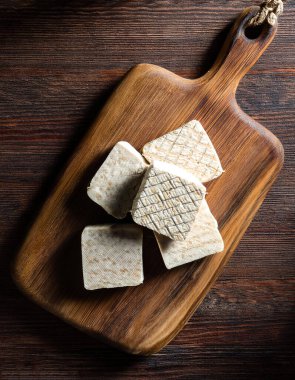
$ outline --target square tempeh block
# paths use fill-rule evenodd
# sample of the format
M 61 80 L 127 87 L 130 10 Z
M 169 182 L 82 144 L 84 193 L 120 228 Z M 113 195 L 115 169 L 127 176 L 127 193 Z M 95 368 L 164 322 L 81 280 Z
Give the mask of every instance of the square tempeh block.
M 212 214 L 205 199 L 204 199 L 201 204 L 197 217 L 189 233 L 184 241 L 175 241 L 170 239 L 165 236 L 155 233 L 156 238 L 166 267 L 169 269 L 188 263 L 219 252 L 224 251 L 224 243 L 221 235 L 218 229 L 218 225 L 216 220 Z
M 223 170 L 217 153 L 208 135 L 199 121 L 195 120 L 190 121 L 179 128 L 156 139 L 144 145 L 143 150 L 143 156 L 151 163 L 156 160 L 164 161 L 178 166 L 194 175 L 203 183 L 210 181 L 220 176 L 223 172 Z
M 173 165 L 158 161 L 154 161 L 152 165 L 148 168 L 141 184 L 138 192 L 134 200 L 131 213 L 134 220 L 137 224 L 144 226 L 163 235 L 167 236 L 175 240 L 184 240 L 190 230 L 191 226 L 195 219 L 201 203 L 205 195 L 206 188 L 201 184 L 197 178 L 190 174 Z
M 121 141 L 116 144 L 107 157 L 93 178 L 87 190 L 88 196 L 95 202 L 101 206 L 111 215 L 120 219 L 124 218 L 131 209 L 133 200 L 136 194 L 144 173 L 148 166 L 144 158 L 127 142 Z
M 142 244 L 143 236 L 141 227 L 134 225 L 129 225 L 120 224 L 116 225 L 87 226 L 82 233 L 82 260 L 84 285 L 86 289 L 93 290 L 103 288 L 109 288 L 131 286 L 135 286 L 141 284 L 143 280 Z

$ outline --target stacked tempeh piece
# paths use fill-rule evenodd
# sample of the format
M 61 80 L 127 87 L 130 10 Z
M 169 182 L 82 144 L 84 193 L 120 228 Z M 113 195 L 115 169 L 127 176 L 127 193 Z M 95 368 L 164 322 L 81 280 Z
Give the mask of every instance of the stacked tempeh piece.
M 142 249 L 142 230 L 140 226 L 146 227 L 154 231 L 165 265 L 169 269 L 221 251 L 225 248 L 218 229 L 218 225 L 205 199 L 206 189 L 203 184 L 220 176 L 223 171 L 219 158 L 206 132 L 198 121 L 192 120 L 181 127 L 143 146 L 143 156 L 125 141 L 117 143 L 93 178 L 87 191 L 89 197 L 116 218 L 123 219 L 130 212 L 136 224 L 123 224 L 85 227 L 82 236 L 83 274 L 85 289 L 95 289 L 107 287 L 117 287 L 138 285 L 143 282 Z

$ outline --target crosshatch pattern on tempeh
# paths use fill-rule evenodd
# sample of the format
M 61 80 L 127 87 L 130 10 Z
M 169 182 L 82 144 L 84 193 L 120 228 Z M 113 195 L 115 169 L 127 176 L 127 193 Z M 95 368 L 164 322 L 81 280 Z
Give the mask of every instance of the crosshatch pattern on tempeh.
M 191 226 L 195 219 L 202 200 L 205 195 L 205 188 L 198 180 L 184 172 L 184 177 L 182 177 L 182 171 L 172 165 L 161 163 L 156 161 L 147 171 L 133 204 L 132 215 L 135 222 L 151 229 L 172 239 L 179 240 L 184 240 L 190 230 Z
M 190 121 L 179 128 L 156 139 L 146 144 L 143 148 L 143 155 L 149 162 L 153 162 L 155 160 L 164 161 L 178 166 L 195 175 L 202 182 L 208 182 L 220 176 L 223 171 L 219 158 L 209 137 L 199 121 L 195 120 Z

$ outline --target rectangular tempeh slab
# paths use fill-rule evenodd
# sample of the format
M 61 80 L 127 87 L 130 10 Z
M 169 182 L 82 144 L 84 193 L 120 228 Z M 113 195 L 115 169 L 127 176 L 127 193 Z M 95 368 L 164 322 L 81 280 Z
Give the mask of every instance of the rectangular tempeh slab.
M 183 241 L 174 241 L 162 235 L 155 233 L 156 238 L 165 264 L 168 269 L 193 261 L 197 260 L 212 254 L 223 251 L 224 247 L 223 240 L 219 232 L 217 222 L 210 210 L 206 200 L 204 199 L 201 204 L 197 216 L 193 225 L 185 240 Z
M 133 203 L 132 210 L 132 217 L 137 224 L 147 227 L 161 234 L 176 240 L 184 240 L 190 229 L 194 221 L 201 203 L 205 195 L 206 188 L 200 183 L 196 177 L 173 165 L 158 161 L 154 161 L 152 165 L 147 170 Z
M 141 284 L 143 280 L 142 245 L 142 228 L 135 225 L 127 225 L 120 224 L 116 225 L 89 226 L 84 229 L 82 235 L 82 257 L 84 285 L 86 289 L 91 290 L 103 288 L 109 288 L 131 286 L 135 286 Z
M 193 174 L 203 183 L 210 181 L 220 176 L 223 171 L 219 158 L 209 137 L 200 122 L 196 120 L 191 120 L 191 121 L 183 125 L 179 128 L 160 137 L 144 145 L 143 150 L 143 156 L 150 162 L 157 160 L 168 162 L 178 166 Z
M 141 154 L 134 149 L 130 144 L 124 141 L 121 141 L 116 144 L 93 178 L 87 190 L 88 196 L 95 202 L 101 206 L 110 214 L 115 217 L 120 219 L 124 218 L 131 209 L 132 203 L 137 191 L 144 173 L 148 166 Z

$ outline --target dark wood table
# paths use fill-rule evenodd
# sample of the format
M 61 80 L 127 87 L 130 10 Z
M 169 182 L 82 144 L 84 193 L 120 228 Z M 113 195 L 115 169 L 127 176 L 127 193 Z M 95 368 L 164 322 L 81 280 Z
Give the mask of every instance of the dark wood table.
M 110 348 L 82 334 L 27 300 L 16 288 L 9 274 L 9 266 L 37 212 L 52 188 L 59 172 L 111 92 L 127 70 L 139 62 L 148 62 L 160 65 L 188 78 L 195 78 L 208 70 L 216 57 L 230 24 L 243 8 L 258 2 L 214 0 L 104 1 L 44 1 L 0 0 L 0 100 L 1 145 L 0 168 L 1 183 L 0 318 L 0 379 L 143 379 L 147 378 L 182 379 L 291 379 L 294 374 L 294 316 L 295 265 L 294 261 L 295 189 L 294 165 L 295 159 L 294 107 L 295 91 L 295 3 L 287 2 L 284 15 L 280 19 L 278 35 L 272 45 L 244 79 L 238 90 L 238 102 L 245 111 L 271 130 L 280 138 L 285 148 L 285 165 L 277 181 L 228 265 L 198 311 L 174 341 L 158 354 L 151 357 L 133 357 Z

